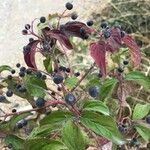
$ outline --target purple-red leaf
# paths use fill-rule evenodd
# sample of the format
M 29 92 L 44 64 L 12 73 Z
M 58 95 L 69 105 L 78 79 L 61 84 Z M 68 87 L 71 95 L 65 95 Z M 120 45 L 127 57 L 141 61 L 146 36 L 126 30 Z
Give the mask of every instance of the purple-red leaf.
M 114 28 L 111 28 L 108 30 L 111 34 L 111 36 L 107 39 L 106 50 L 111 52 L 115 52 L 116 51 L 120 49 L 118 48 L 120 48 L 122 44 L 121 39 L 121 32 L 119 28 L 118 28 L 112 27 Z
M 73 47 L 67 36 L 62 32 L 59 30 L 53 29 L 55 30 L 53 30 L 46 32 L 46 35 L 51 37 L 49 38 L 53 38 L 59 41 L 61 45 L 63 45 L 68 49 L 73 49 Z
M 140 48 L 138 46 L 135 41 L 134 41 L 130 35 L 126 34 L 122 39 L 122 40 L 127 47 L 129 48 L 129 52 L 131 56 L 131 59 L 133 67 L 139 67 L 141 60 Z
M 95 62 L 98 66 L 99 67 L 102 74 L 105 75 L 106 75 L 106 69 L 105 54 L 106 54 L 105 43 L 104 42 L 100 42 L 98 43 L 91 43 L 90 48 L 90 53 L 92 57 L 95 61 Z
M 26 45 L 30 47 L 30 50 L 24 53 L 24 59 L 28 67 L 37 69 L 37 67 L 35 61 L 35 56 L 37 45 L 40 41 L 38 40 L 33 40 L 35 41 L 28 43 L 30 44 Z
M 80 30 L 82 28 L 84 31 L 85 29 L 85 34 L 90 34 L 93 30 L 87 26 L 85 26 L 87 25 L 81 22 L 75 21 L 71 21 L 73 22 L 69 22 L 64 25 L 61 25 L 60 30 L 66 34 L 67 36 L 71 36 L 83 38 L 82 37 Z

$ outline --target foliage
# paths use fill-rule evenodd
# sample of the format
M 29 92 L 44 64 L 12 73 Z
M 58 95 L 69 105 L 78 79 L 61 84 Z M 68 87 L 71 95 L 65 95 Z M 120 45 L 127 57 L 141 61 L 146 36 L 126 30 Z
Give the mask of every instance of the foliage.
M 6 147 L 10 147 L 15 150 L 46 150 L 50 149 L 55 150 L 84 150 L 92 146 L 100 148 L 110 141 L 113 143 L 113 147 L 135 147 L 139 146 L 136 141 L 131 145 L 133 140 L 142 142 L 144 140 L 148 142 L 150 139 L 150 128 L 148 115 L 150 110 L 150 105 L 149 100 L 143 99 L 139 99 L 142 90 L 149 93 L 150 85 L 150 78 L 140 71 L 141 67 L 141 51 L 134 39 L 119 27 L 114 26 L 110 26 L 106 23 L 102 22 L 100 31 L 94 26 L 92 26 L 93 22 L 91 21 L 86 24 L 80 21 L 69 21 L 63 24 L 60 24 L 67 10 L 61 14 L 50 15 L 46 18 L 42 16 L 37 26 L 38 33 L 34 32 L 33 21 L 31 25 L 27 24 L 22 32 L 25 35 L 33 35 L 35 39 L 30 40 L 28 44 L 23 49 L 24 61 L 28 67 L 17 67 L 15 75 L 12 67 L 5 65 L 0 67 L 0 95 L 0 103 L 9 101 L 13 95 L 16 95 L 28 101 L 32 107 L 32 109 L 16 112 L 9 113 L 1 110 L 0 117 L 0 136 L 3 137 Z M 43 57 L 43 70 L 39 70 L 36 61 L 36 55 L 37 51 L 41 53 Z M 91 60 L 87 59 L 89 65 L 82 64 L 89 48 Z M 66 7 L 69 11 L 74 6 L 70 3 L 66 3 Z M 8 76 L 2 75 L 3 70 L 10 73 Z M 71 55 L 77 55 L 76 59 L 70 60 Z M 108 64 L 109 57 L 113 61 L 113 65 Z M 83 49 L 80 58 L 78 48 Z M 17 134 L 24 130 L 26 135 Z M 75 62 L 83 67 L 74 66 Z M 134 91 L 134 87 L 138 87 L 138 92 Z M 6 97 L 11 97 L 8 101 Z M 6 88 L 9 90 L 5 93 Z

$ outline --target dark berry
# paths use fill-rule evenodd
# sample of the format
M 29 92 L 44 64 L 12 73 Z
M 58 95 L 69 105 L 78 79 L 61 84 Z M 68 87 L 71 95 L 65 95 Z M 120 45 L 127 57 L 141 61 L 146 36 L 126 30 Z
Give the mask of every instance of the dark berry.
M 103 75 L 100 71 L 97 76 L 98 76 L 100 79 Z
M 103 28 L 103 29 L 107 27 L 108 24 L 106 22 L 102 22 L 101 24 L 101 28 Z
M 46 18 L 43 16 L 41 17 L 40 18 L 40 23 L 45 23 L 46 22 Z
M 30 25 L 28 24 L 26 24 L 25 27 L 26 30 L 29 30 L 30 29 Z
M 90 96 L 95 98 L 99 96 L 99 91 L 98 87 L 94 86 L 93 86 L 89 88 L 88 91 L 88 92 Z
M 18 122 L 16 125 L 17 128 L 20 129 L 24 126 L 23 125 L 21 122 Z
M 66 71 L 66 67 L 62 66 L 60 66 L 59 69 L 61 71 Z
M 35 40 L 33 38 L 29 38 L 29 42 L 33 42 Z
M 125 133 L 126 131 L 126 126 L 124 124 L 120 124 L 118 127 L 118 128 L 121 133 Z
M 36 76 L 39 78 L 43 77 L 42 76 L 42 74 L 39 70 L 37 73 L 36 71 Z
M 53 79 L 53 80 L 55 84 L 59 84 L 63 82 L 63 77 L 61 75 L 57 74 L 56 74 Z
M 106 39 L 110 37 L 111 35 L 112 34 L 108 31 L 104 31 L 104 33 L 103 34 Z
M 20 63 L 17 63 L 16 66 L 18 68 L 21 66 Z
M 56 89 L 59 91 L 61 91 L 61 88 L 59 87 Z
M 121 73 L 124 71 L 123 69 L 119 67 L 117 70 L 120 74 Z
M 44 80 L 48 79 L 47 78 L 47 76 L 46 75 L 42 75 L 41 79 Z
M 86 32 L 84 28 L 80 28 L 80 33 L 82 36 L 86 34 Z
M 150 116 L 147 116 L 146 119 L 146 121 L 149 125 L 150 123 Z
M 14 69 L 10 71 L 12 72 L 10 73 L 15 74 L 16 71 Z
M 44 99 L 39 97 L 36 101 L 35 104 L 36 102 L 36 106 L 40 108 L 44 106 L 45 104 L 45 100 Z
M 25 73 L 21 71 L 20 73 L 19 71 L 19 76 L 22 77 L 26 76 L 25 75 Z
M 121 34 L 121 38 L 123 38 L 125 35 L 125 31 L 121 31 L 120 34 Z
M 74 74 L 76 77 L 80 76 L 80 74 L 81 73 L 77 72 Z
M 75 13 L 74 12 L 71 16 L 72 20 L 73 20 L 77 19 L 78 15 Z
M 15 113 L 17 110 L 16 109 L 12 109 L 12 113 Z
M 13 94 L 14 93 L 10 90 L 9 89 L 6 93 L 7 98 L 8 97 L 11 97 Z
M 26 73 L 29 74 L 33 73 L 32 72 L 32 70 L 30 69 L 26 69 Z
M 48 51 L 50 51 L 50 47 L 51 48 L 49 44 L 50 43 L 45 42 L 43 45 L 43 50 L 47 52 Z
M 14 148 L 12 147 L 14 146 L 10 143 L 6 146 L 10 149 Z
M 93 21 L 91 20 L 87 22 L 88 27 L 89 26 L 92 26 L 93 25 Z
M 26 92 L 26 88 L 21 86 L 18 90 L 20 92 Z
M 29 123 L 26 121 L 28 120 L 24 119 L 22 120 L 21 121 L 22 125 L 25 126 Z
M 65 98 L 66 103 L 70 105 L 74 105 L 76 101 L 76 100 L 75 96 L 71 93 L 70 93 L 66 95 Z
M 69 2 L 67 2 L 65 6 L 68 10 L 71 10 L 73 7 L 73 5 Z
M 123 63 L 124 65 L 128 65 L 129 62 L 126 60 L 124 60 Z
M 70 68 L 66 68 L 66 72 L 69 73 L 70 73 Z
M 16 88 L 18 91 L 20 87 L 21 89 L 21 85 L 19 84 L 17 84 L 16 87 Z
M 25 67 L 21 67 L 20 70 L 20 72 L 25 72 L 26 70 L 26 68 Z
M 82 39 L 86 40 L 87 38 L 88 40 L 89 36 L 90 35 L 86 34 L 82 36 Z
M 28 31 L 24 29 L 23 31 L 22 29 L 22 34 L 24 35 L 28 34 Z
M 51 95 L 55 96 L 55 92 L 51 92 Z
M 6 100 L 6 97 L 2 95 L 0 95 L 0 102 L 4 102 L 2 101 Z
M 25 54 L 29 52 L 31 48 L 30 45 L 27 45 L 23 47 L 23 53 Z
M 7 79 L 11 80 L 12 79 L 12 75 L 9 75 L 8 74 Z

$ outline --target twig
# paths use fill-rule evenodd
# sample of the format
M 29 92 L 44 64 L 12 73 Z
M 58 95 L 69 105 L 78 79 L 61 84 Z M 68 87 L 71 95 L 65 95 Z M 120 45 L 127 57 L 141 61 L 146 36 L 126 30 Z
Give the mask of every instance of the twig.
M 70 92 L 73 92 L 80 84 L 84 79 L 91 71 L 94 67 L 95 66 L 95 62 L 88 70 L 77 83 L 71 90 Z

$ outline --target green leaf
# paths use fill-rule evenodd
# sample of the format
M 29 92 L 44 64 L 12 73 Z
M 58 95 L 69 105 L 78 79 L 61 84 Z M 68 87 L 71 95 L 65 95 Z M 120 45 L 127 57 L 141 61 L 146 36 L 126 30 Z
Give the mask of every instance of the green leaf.
M 48 56 L 44 61 L 43 59 L 43 63 L 45 68 L 48 73 L 52 73 L 52 61 L 50 57 Z
M 150 104 L 146 103 L 148 104 L 136 104 L 135 108 L 134 109 L 132 118 L 135 120 L 144 118 L 149 112 L 150 110 Z
M 47 87 L 45 81 L 33 75 L 26 75 L 24 78 L 24 84 L 26 88 L 28 93 L 30 93 L 31 96 L 40 97 L 44 97 L 45 95 L 45 91 L 43 90 L 47 89 Z
M 12 144 L 13 148 L 13 150 L 24 150 L 24 140 L 14 135 L 10 135 L 6 136 L 5 140 L 5 144 L 8 145 L 8 144 Z
M 26 113 L 24 113 L 19 115 L 15 115 L 10 119 L 9 124 L 11 130 L 13 130 L 15 127 L 17 122 L 20 121 L 20 120 L 25 118 L 29 116 L 30 115 L 32 115 L 32 113 L 28 112 Z
M 118 82 L 118 80 L 114 79 L 108 79 L 110 80 L 106 80 L 103 84 L 101 88 L 101 91 L 100 98 L 103 100 L 106 98 L 112 97 L 111 96 L 115 87 Z
M 9 133 L 10 131 L 9 122 L 3 122 L 5 123 L 1 123 L 0 126 L 0 134 L 1 132 L 4 133 Z
M 34 139 L 30 139 L 25 142 L 25 144 L 26 150 L 65 150 L 67 149 L 65 145 L 59 141 L 47 139 L 45 138 L 32 138 Z
M 137 71 L 133 71 L 133 72 L 128 73 L 125 78 L 125 80 L 132 81 L 134 81 L 145 88 L 145 90 L 149 91 L 150 89 L 150 78 L 146 76 L 142 73 Z
M 94 101 L 90 100 L 86 102 L 85 103 L 83 107 L 83 110 L 92 111 L 99 112 L 105 115 L 109 115 L 109 110 L 107 106 L 102 102 L 97 100 L 92 100 Z
M 13 69 L 9 66 L 7 65 L 4 65 L 0 66 L 0 74 L 1 72 L 6 70 L 11 71 Z
M 84 111 L 81 115 L 81 116 L 80 120 L 83 125 L 87 128 L 91 130 L 97 134 L 106 138 L 116 144 L 121 145 L 125 143 L 125 142 L 122 137 L 119 131 L 118 130 L 118 129 L 115 122 L 111 117 L 102 115 L 99 114 L 91 111 L 92 112 L 88 111 Z
M 135 125 L 135 127 L 137 131 L 141 136 L 144 140 L 148 142 L 150 139 L 150 126 L 149 126 L 146 124 L 143 123 Z
M 64 83 L 65 85 L 68 89 L 72 89 L 76 84 L 78 81 L 79 80 L 75 77 L 70 77 L 72 78 L 67 78 Z
M 62 139 L 64 143 L 65 143 L 69 150 L 85 150 L 86 143 L 83 135 L 80 128 L 79 127 L 79 126 L 74 123 L 70 120 L 64 125 L 64 127 L 62 135 Z
M 40 125 L 50 124 L 54 124 L 57 123 L 61 124 L 66 121 L 73 117 L 73 114 L 70 112 L 61 111 L 57 110 L 59 111 L 54 111 L 48 115 L 40 121 Z
M 30 138 L 37 137 L 45 137 L 50 135 L 50 133 L 52 133 L 61 129 L 60 126 L 61 125 L 51 124 L 48 124 L 44 125 L 34 128 L 30 135 Z

